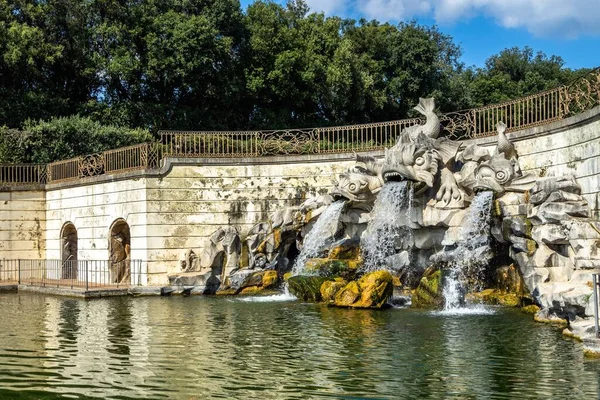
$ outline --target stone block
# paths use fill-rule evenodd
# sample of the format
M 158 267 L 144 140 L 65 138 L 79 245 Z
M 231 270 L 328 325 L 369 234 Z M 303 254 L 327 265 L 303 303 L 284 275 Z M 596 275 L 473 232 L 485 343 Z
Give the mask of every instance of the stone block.
M 504 205 L 500 205 L 501 216 L 505 217 L 516 216 L 526 216 L 530 208 L 529 205 L 525 204 L 515 205 Z
M 581 270 L 594 270 L 598 272 L 600 272 L 600 260 L 594 260 L 576 259 L 575 261 L 575 265 L 576 269 Z
M 446 230 L 443 240 L 441 244 L 444 246 L 450 246 L 454 245 L 462 239 L 462 228 L 458 227 L 451 227 Z
M 532 257 L 529 257 L 525 252 L 515 253 L 511 248 L 510 252 L 510 256 L 517 262 L 528 290 L 533 293 L 539 284 L 549 281 L 550 271 L 544 267 L 536 267 Z
M 563 221 L 562 224 L 566 230 L 568 239 L 572 240 L 579 239 L 600 239 L 600 221 L 588 220 L 572 220 L 568 221 Z
M 575 253 L 575 258 L 577 259 L 600 260 L 600 239 L 577 239 L 571 240 L 569 242 Z
M 512 235 L 509 237 L 509 241 L 515 250 L 527 253 L 528 255 L 532 255 L 536 250 L 538 246 L 537 246 L 536 242 L 530 239 L 529 239 Z
M 552 244 L 568 244 L 569 242 L 567 238 L 568 236 L 568 231 L 566 227 L 561 224 L 545 224 L 541 225 L 532 226 L 531 231 L 531 236 L 535 241 L 539 243 Z
M 506 193 L 499 198 L 498 197 L 498 201 L 502 206 L 515 205 L 520 205 L 525 204 L 525 198 L 524 193 L 510 192 L 504 192 Z
M 584 201 L 577 202 L 553 203 L 544 203 L 530 210 L 527 215 L 530 219 L 533 225 L 560 223 L 564 221 L 572 219 L 571 217 L 580 217 L 587 218 L 590 214 L 589 205 Z
M 556 202 L 560 203 L 565 202 L 576 202 L 585 201 L 580 194 L 571 193 L 561 190 L 551 193 L 545 201 L 545 203 L 551 203 Z
M 540 178 L 532 189 L 531 192 L 530 202 L 535 205 L 541 204 L 553 193 L 559 191 L 576 194 L 581 194 L 581 189 L 580 187 L 572 176 L 561 176 L 559 177 L 550 177 Z
M 442 227 L 461 226 L 467 214 L 467 209 L 441 209 L 428 206 L 423 211 L 423 226 L 431 227 L 432 226 Z
M 444 239 L 445 230 L 441 229 L 429 228 L 431 229 L 422 229 L 413 231 L 414 246 L 419 249 L 429 249 L 435 247 L 439 247 Z

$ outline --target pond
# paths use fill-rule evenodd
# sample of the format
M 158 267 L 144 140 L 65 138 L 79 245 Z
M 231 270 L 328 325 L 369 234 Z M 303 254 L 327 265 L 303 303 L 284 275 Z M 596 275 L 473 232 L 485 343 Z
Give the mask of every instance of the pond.
M 338 309 L 295 301 L 251 301 L 257 298 L 163 297 L 134 298 L 130 297 L 84 300 L 21 293 L 0 295 L 0 398 L 21 399 L 90 398 L 139 399 L 203 399 L 207 398 L 266 399 L 324 398 L 347 399 L 448 399 L 598 399 L 600 362 L 584 358 L 581 343 L 564 339 L 557 328 L 532 322 L 532 317 L 511 309 L 494 308 L 482 313 L 449 314 L 403 309 L 380 311 Z

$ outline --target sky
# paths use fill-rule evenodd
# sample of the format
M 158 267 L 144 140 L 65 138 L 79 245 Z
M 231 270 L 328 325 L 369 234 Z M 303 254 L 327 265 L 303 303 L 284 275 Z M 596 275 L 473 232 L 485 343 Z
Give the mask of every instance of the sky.
M 305 0 L 312 11 L 323 12 L 327 15 L 358 19 L 362 18 L 394 23 L 416 19 L 421 25 L 437 25 L 440 31 L 453 37 L 455 43 L 460 45 L 463 51 L 462 61 L 468 66 L 483 66 L 487 58 L 506 48 L 528 46 L 537 51 L 543 51 L 547 56 L 556 55 L 564 59 L 568 68 L 600 67 L 600 0 Z M 254 0 L 241 0 L 242 5 L 245 9 Z M 287 0 L 274 0 L 284 5 Z

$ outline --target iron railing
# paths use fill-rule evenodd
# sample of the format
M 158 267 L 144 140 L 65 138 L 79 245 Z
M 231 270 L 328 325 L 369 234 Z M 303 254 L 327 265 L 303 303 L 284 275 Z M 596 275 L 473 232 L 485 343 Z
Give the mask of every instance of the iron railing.
M 600 290 L 600 273 L 595 273 L 592 275 L 593 279 L 593 288 L 592 286 L 593 291 L 594 313 L 595 337 L 600 339 L 600 334 L 599 317 L 600 319 L 599 310 L 599 304 L 598 302 L 600 298 L 599 294 Z
M 133 170 L 158 169 L 164 157 L 216 157 L 227 158 L 298 154 L 340 153 L 379 150 L 394 144 L 397 137 L 404 128 L 423 122 L 423 119 L 414 118 L 387 122 L 331 127 L 261 131 L 161 131 L 159 142 L 141 144 L 51 163 L 47 165 L 23 164 L 0 165 L 0 185 L 29 185 L 71 181 L 93 176 L 122 173 Z M 549 123 L 580 113 L 600 105 L 600 67 L 570 84 L 511 101 L 468 110 L 447 113 L 440 116 L 443 135 L 455 140 L 475 138 L 495 135 L 497 122 L 502 121 L 506 124 L 508 132 L 524 129 Z
M 107 260 L 71 260 L 67 261 L 44 259 L 2 259 L 0 263 L 0 283 L 13 283 L 24 285 L 43 287 L 72 288 L 86 289 L 117 288 L 143 285 L 145 273 L 142 269 L 142 260 L 127 260 L 115 263 Z M 122 280 L 117 280 L 120 276 L 124 276 Z

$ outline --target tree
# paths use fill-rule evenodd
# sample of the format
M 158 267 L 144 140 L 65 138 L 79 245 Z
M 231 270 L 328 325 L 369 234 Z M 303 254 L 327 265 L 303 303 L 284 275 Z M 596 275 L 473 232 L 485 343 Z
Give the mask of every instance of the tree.
M 548 57 L 542 52 L 535 52 L 529 47 L 520 48 L 515 47 L 502 50 L 499 54 L 492 56 L 486 60 L 485 67 L 478 69 L 472 69 L 468 72 L 471 80 L 470 84 L 474 106 L 478 106 L 506 101 L 560 86 L 569 82 L 589 70 L 574 71 L 564 67 L 564 61 L 561 57 L 553 56 Z
M 95 153 L 124 146 L 151 141 L 152 137 L 149 131 L 141 129 L 130 129 L 103 125 L 86 117 L 73 116 L 56 118 L 46 121 L 27 121 L 21 131 L 0 126 L 0 162 L 22 162 L 45 163 L 72 158 L 77 156 Z
M 0 123 L 13 127 L 19 127 L 28 118 L 38 119 L 71 114 L 75 112 L 90 99 L 97 84 L 97 77 L 90 45 L 91 33 L 87 22 L 89 18 L 87 2 L 75 0 L 49 1 L 16 0 L 0 2 Z
M 93 3 L 95 19 L 95 49 L 100 61 L 99 74 L 102 78 L 102 98 L 94 111 L 102 120 L 121 125 L 154 129 L 234 128 L 244 123 L 244 110 L 240 108 L 240 91 L 244 86 L 239 80 L 239 62 L 244 35 L 243 22 L 239 2 L 235 0 L 168 0 L 152 2 L 105 0 L 98 0 Z

